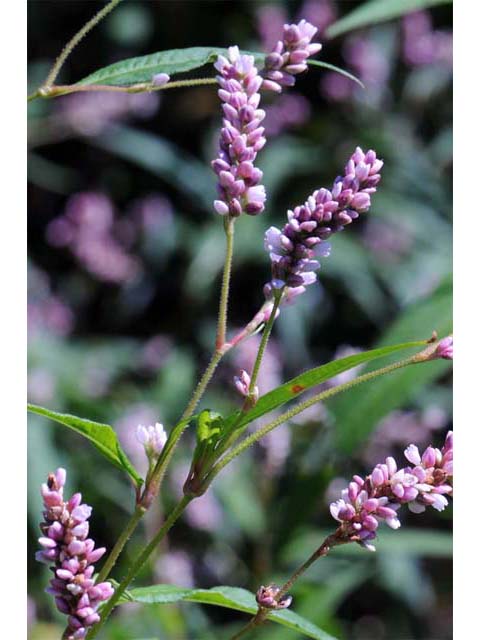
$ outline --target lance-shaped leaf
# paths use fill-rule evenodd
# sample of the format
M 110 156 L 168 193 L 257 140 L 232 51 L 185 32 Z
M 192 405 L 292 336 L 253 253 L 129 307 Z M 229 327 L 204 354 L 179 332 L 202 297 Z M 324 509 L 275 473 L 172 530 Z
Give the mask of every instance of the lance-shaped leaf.
M 242 588 L 220 586 L 209 589 L 190 589 L 169 585 L 162 584 L 148 587 L 142 587 L 131 590 L 122 598 L 124 602 L 137 602 L 145 604 L 169 604 L 184 601 L 223 607 L 254 615 L 258 608 L 254 594 Z M 312 623 L 292 611 L 283 610 L 270 612 L 268 619 L 303 634 L 308 637 L 318 640 L 335 640 L 333 637 Z
M 51 419 L 75 431 L 91 441 L 94 446 L 112 463 L 120 469 L 127 472 L 137 485 L 140 485 L 143 481 L 121 447 L 116 434 L 112 427 L 106 424 L 98 423 L 72 415 L 55 412 L 33 404 L 27 404 L 28 411 Z
M 322 61 L 309 59 L 307 62 L 310 66 L 311 65 L 324 68 L 337 73 L 346 77 L 356 83 L 365 90 L 365 86 L 361 80 L 354 75 L 347 71 L 341 68 L 329 63 Z
M 216 61 L 218 55 L 226 55 L 228 49 L 213 47 L 190 47 L 192 48 L 177 49 L 162 51 L 147 55 L 123 60 L 100 69 L 81 80 L 76 84 L 85 85 L 97 84 L 106 85 L 117 85 L 121 86 L 147 82 L 151 82 L 154 75 L 165 73 L 171 76 L 198 68 Z M 242 53 L 254 55 L 258 66 L 262 66 L 266 54 L 243 51 Z
M 155 75 L 165 73 L 171 77 L 177 74 L 193 70 L 215 62 L 219 55 L 227 55 L 227 49 L 215 47 L 193 47 L 182 49 L 166 50 L 143 56 L 123 60 L 99 69 L 81 80 L 76 85 L 104 85 L 127 86 L 142 83 L 150 83 Z M 363 86 L 360 80 L 347 71 L 323 61 L 309 60 L 309 64 L 325 68 L 343 75 Z M 240 53 L 254 56 L 256 65 L 260 69 L 264 67 L 265 53 L 246 51 Z
M 327 29 L 326 33 L 329 38 L 332 38 L 356 29 L 363 28 L 368 26 L 400 17 L 411 12 L 442 4 L 451 4 L 452 0 L 370 0 L 369 2 L 363 3 L 352 11 L 333 24 Z
M 234 425 L 236 429 L 241 428 L 260 417 L 294 399 L 308 390 L 321 384 L 343 372 L 362 364 L 384 357 L 389 356 L 403 350 L 424 346 L 426 341 L 416 341 L 403 343 L 384 347 L 341 358 L 307 371 L 303 373 L 259 398 L 255 406 L 241 417 L 240 412 L 236 412 L 224 420 L 226 430 Z

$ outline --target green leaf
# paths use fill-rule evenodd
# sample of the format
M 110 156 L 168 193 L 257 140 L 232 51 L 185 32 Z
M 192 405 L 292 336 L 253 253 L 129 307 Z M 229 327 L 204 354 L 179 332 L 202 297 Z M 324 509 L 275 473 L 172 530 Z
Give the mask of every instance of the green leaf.
M 123 86 L 151 81 L 154 75 L 164 72 L 170 76 L 195 69 L 216 61 L 218 55 L 226 55 L 228 49 L 213 47 L 193 47 L 191 48 L 177 49 L 162 51 L 147 55 L 123 60 L 100 69 L 79 81 L 78 85 L 88 85 L 95 84 Z M 262 66 L 266 54 L 243 51 L 243 53 L 254 55 L 257 65 Z
M 128 592 L 128 600 L 146 604 L 166 604 L 183 601 L 217 606 L 232 609 L 253 615 L 257 612 L 257 605 L 254 594 L 242 588 L 220 586 L 209 589 L 188 589 L 170 585 L 152 585 L 154 586 L 137 588 Z M 268 619 L 317 640 L 335 640 L 332 636 L 323 631 L 315 625 L 291 611 L 284 610 L 271 612 Z
M 68 414 L 58 413 L 36 405 L 28 404 L 27 407 L 28 411 L 51 419 L 72 429 L 85 437 L 111 462 L 120 469 L 127 472 L 137 485 L 140 485 L 143 481 L 126 455 L 120 446 L 116 433 L 111 426 L 91 421 Z
M 209 446 L 213 445 L 218 439 L 221 433 L 223 421 L 222 417 L 219 413 L 210 411 L 211 410 L 206 409 L 199 414 L 196 420 L 197 429 L 196 432 L 198 443 L 205 443 Z
M 425 387 L 447 371 L 451 365 L 447 360 L 438 360 L 405 368 L 377 379 L 375 383 L 354 388 L 348 393 L 333 399 L 329 407 L 335 418 L 336 425 L 334 431 L 334 435 L 337 447 L 346 453 L 350 453 L 367 438 L 382 418 L 395 409 L 399 408 L 414 400 L 422 392 Z M 383 336 L 378 346 L 398 340 L 403 340 L 414 334 L 427 334 L 436 329 L 440 338 L 449 334 L 452 328 L 452 295 L 450 285 L 446 283 L 430 298 L 409 306 L 399 318 Z M 365 372 L 373 370 L 372 366 L 367 366 Z M 389 357 L 386 364 L 391 362 Z
M 443 4 L 450 4 L 453 0 L 372 0 L 362 4 L 333 24 L 326 30 L 326 34 L 330 38 L 336 37 L 347 32 L 400 17 L 411 12 Z
M 310 65 L 321 67 L 325 68 L 340 74 L 348 78 L 356 83 L 364 89 L 365 89 L 365 86 L 361 80 L 349 72 L 341 68 L 326 62 L 315 60 L 310 59 L 306 61 Z
M 240 428 L 297 397 L 306 391 L 318 385 L 343 372 L 362 364 L 411 348 L 425 346 L 425 341 L 417 341 L 387 346 L 338 359 L 305 372 L 259 398 L 255 406 L 243 416 L 235 427 Z M 226 429 L 235 424 L 241 412 L 236 412 L 225 419 Z

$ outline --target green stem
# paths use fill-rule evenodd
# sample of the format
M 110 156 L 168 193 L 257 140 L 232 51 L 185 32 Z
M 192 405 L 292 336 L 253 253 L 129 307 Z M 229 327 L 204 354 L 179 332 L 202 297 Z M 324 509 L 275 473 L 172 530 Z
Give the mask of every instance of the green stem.
M 275 598 L 277 602 L 289 591 L 294 584 L 308 569 L 315 561 L 321 557 L 326 556 L 333 547 L 341 544 L 345 544 L 351 540 L 343 539 L 335 533 L 328 536 L 321 545 L 294 573 L 283 585 Z M 268 619 L 268 615 L 272 610 L 259 605 L 258 611 L 242 629 L 229 640 L 237 640 L 245 635 L 254 628 L 263 624 Z
M 98 633 L 105 623 L 109 615 L 114 608 L 129 585 L 142 568 L 152 553 L 178 519 L 192 499 L 191 497 L 184 496 L 181 501 L 177 504 L 164 523 L 151 540 L 138 556 L 124 578 L 115 591 L 102 610 L 100 620 L 91 630 L 87 636 L 87 640 L 92 640 Z
M 73 50 L 88 32 L 93 28 L 109 13 L 118 5 L 121 0 L 110 0 L 110 2 L 82 27 L 65 46 L 52 67 L 40 91 L 45 88 L 48 89 L 54 82 L 66 60 Z
M 287 594 L 296 581 L 303 575 L 316 560 L 327 555 L 333 547 L 350 542 L 350 539 L 343 539 L 335 533 L 328 536 L 321 545 L 294 573 L 284 584 L 281 588 L 276 597 L 277 602 L 283 596 Z
M 228 218 L 224 221 L 226 237 L 226 254 L 223 272 L 222 283 L 219 306 L 216 345 L 215 350 L 205 371 L 199 381 L 190 400 L 179 421 L 172 431 L 171 438 L 164 450 L 164 454 L 159 460 L 152 474 L 149 485 L 144 496 L 144 506 L 148 506 L 158 492 L 164 475 L 172 457 L 177 444 L 206 389 L 222 357 L 231 347 L 225 341 L 229 291 L 233 253 L 234 219 Z
M 223 273 L 220 300 L 217 325 L 216 350 L 220 350 L 224 347 L 226 339 L 228 304 L 232 264 L 234 240 L 234 227 L 235 219 L 228 216 L 224 220 L 224 226 L 226 237 L 226 254 Z
M 428 360 L 430 357 L 422 355 L 427 353 L 428 349 L 409 358 L 399 361 L 375 371 L 364 374 L 349 382 L 321 392 L 307 400 L 295 406 L 281 415 L 246 438 L 238 445 L 233 449 L 212 468 L 206 479 L 207 487 L 216 475 L 236 457 L 259 440 L 268 433 L 277 427 L 316 403 L 323 401 L 338 394 L 362 383 L 415 363 Z
M 135 510 L 112 550 L 110 553 L 97 577 L 96 582 L 97 583 L 103 582 L 108 577 L 125 545 L 127 543 L 146 511 L 141 505 L 137 505 Z
M 283 292 L 283 288 L 280 292 L 276 293 L 272 310 L 268 321 L 266 324 L 263 332 L 261 341 L 252 372 L 249 392 L 252 393 L 255 387 L 259 372 L 263 357 L 275 320 L 276 313 L 280 305 Z
M 233 636 L 230 640 L 237 640 L 245 635 L 254 628 L 262 624 L 268 615 L 268 611 L 260 607 L 259 610 L 255 616 L 251 618 L 247 625 L 243 627 L 240 631 Z
M 224 354 L 222 351 L 216 350 L 213 354 L 210 361 L 195 390 L 191 399 L 181 417 L 180 422 L 186 420 L 192 416 L 198 403 L 200 400 L 214 373 L 217 366 Z
M 134 94 L 141 93 L 186 87 L 209 85 L 218 84 L 215 78 L 205 77 L 207 78 L 199 78 L 187 79 L 169 82 L 162 86 L 158 86 L 154 85 L 150 82 L 139 83 L 131 85 L 120 85 L 82 84 L 44 86 L 40 89 L 29 95 L 27 99 L 29 101 L 39 98 L 53 98 L 69 94 L 81 92 L 94 92 L 98 91 L 105 92 L 130 93 Z

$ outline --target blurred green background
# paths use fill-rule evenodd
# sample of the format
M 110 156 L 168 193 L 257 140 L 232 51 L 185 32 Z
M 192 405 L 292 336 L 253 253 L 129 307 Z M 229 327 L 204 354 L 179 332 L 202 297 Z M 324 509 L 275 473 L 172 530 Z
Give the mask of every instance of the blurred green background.
M 260 217 L 242 217 L 237 225 L 230 318 L 230 328 L 240 328 L 257 311 L 270 270 L 262 235 L 270 224 L 283 225 L 286 209 L 304 201 L 315 188 L 329 186 L 357 145 L 374 148 L 384 161 L 383 178 L 369 214 L 332 240 L 332 255 L 323 261 L 320 281 L 280 316 L 262 368 L 261 393 L 311 366 L 376 345 L 428 337 L 435 328 L 441 336 L 451 329 L 451 6 L 445 5 L 330 39 L 324 33 L 329 24 L 363 3 L 320 0 L 287 2 L 125 1 L 81 43 L 61 72 L 60 83 L 70 83 L 111 62 L 164 49 L 206 45 L 266 50 L 279 38 L 283 22 L 305 17 L 318 27 L 324 47 L 318 58 L 346 68 L 364 80 L 366 91 L 340 76 L 316 67 L 298 78 L 295 89 L 266 98 L 268 143 L 258 157 L 268 194 L 268 208 Z M 130 457 L 141 467 L 145 464 L 134 436 L 135 426 L 161 421 L 168 429 L 180 414 L 212 348 L 224 247 L 221 221 L 212 211 L 216 179 L 208 164 L 215 156 L 221 109 L 213 86 L 144 95 L 78 94 L 29 104 L 29 401 L 113 425 Z M 312 410 L 277 430 L 225 471 L 209 493 L 192 504 L 137 584 L 166 582 L 183 586 L 237 585 L 255 591 L 260 584 L 283 581 L 316 547 L 334 524 L 327 509 L 353 473 L 365 473 L 388 454 L 400 458 L 407 443 L 440 445 L 451 422 L 451 367 L 444 361 L 406 370 Z M 380 531 L 376 555 L 356 547 L 339 549 L 313 567 L 294 590 L 294 610 L 343 640 L 446 640 L 451 638 L 451 507 L 445 513 L 404 514 L 400 531 Z M 41 510 L 39 487 L 49 471 L 63 465 L 68 471 L 67 493 L 79 490 L 94 508 L 91 530 L 99 546 L 111 548 L 135 501 L 126 479 L 82 439 L 37 416 L 29 416 L 29 637 L 34 640 L 58 639 L 63 621 L 45 591 L 49 571 L 33 560 Z M 192 604 L 120 608 L 101 637 L 107 640 L 148 639 L 227 639 L 247 618 L 240 613 Z M 45 0 L 29 2 L 29 89 L 37 89 L 66 40 L 100 8 L 102 2 Z M 119 579 L 136 549 L 154 530 L 181 491 L 193 445 L 193 434 L 187 434 L 172 466 L 159 504 L 148 516 L 113 575 Z M 240 367 L 251 366 L 259 339 L 253 338 L 224 360 L 201 406 L 227 412 L 240 405 L 231 380 Z M 255 638 L 285 640 L 300 636 L 277 625 L 257 630 Z

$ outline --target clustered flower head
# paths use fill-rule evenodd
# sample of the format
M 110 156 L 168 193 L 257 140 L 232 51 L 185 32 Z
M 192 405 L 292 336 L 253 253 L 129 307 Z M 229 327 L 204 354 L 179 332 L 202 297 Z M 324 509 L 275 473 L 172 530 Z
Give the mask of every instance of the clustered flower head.
M 259 90 L 263 81 L 255 65 L 254 57 L 250 55 L 241 55 L 237 46 L 228 48 L 228 58 L 220 55 L 215 65 L 219 73 L 217 79 L 220 86 L 218 94 L 223 104 L 224 117 L 220 137 L 218 158 L 212 162 L 212 166 L 219 179 L 218 184 L 219 199 L 214 202 L 215 210 L 221 215 L 239 216 L 243 212 L 253 216 L 263 212 L 266 197 L 264 185 L 259 184 L 263 176 L 262 171 L 253 165 L 258 152 L 265 145 L 264 128 L 260 124 L 265 117 L 265 112 L 259 108 L 260 98 Z
M 257 590 L 256 597 L 257 603 L 262 607 L 270 609 L 281 609 L 288 608 L 292 602 L 292 596 L 286 594 L 278 598 L 281 588 L 274 584 L 266 586 L 262 586 Z
M 68 625 L 63 637 L 66 640 L 76 640 L 85 637 L 89 627 L 100 620 L 97 610 L 99 604 L 112 596 L 114 590 L 109 582 L 94 584 L 94 563 L 105 554 L 106 548 L 95 548 L 94 540 L 88 538 L 89 528 L 88 520 L 92 510 L 90 506 L 81 503 L 81 493 L 76 493 L 68 501 L 64 501 L 63 490 L 66 479 L 66 471 L 60 468 L 48 476 L 47 483 L 42 485 L 41 492 L 45 508 L 43 513 L 44 519 L 40 526 L 43 536 L 38 539 L 43 549 L 36 554 L 36 559 L 50 566 L 54 574 L 46 591 L 54 596 L 58 610 L 68 616 Z
M 149 459 L 156 459 L 160 455 L 167 440 L 167 435 L 162 424 L 156 422 L 154 426 L 150 425 L 149 426 L 139 425 L 137 426 L 136 435 L 137 440 L 144 446 L 145 452 Z
M 376 465 L 371 474 L 365 478 L 355 475 L 348 488 L 342 491 L 342 498 L 330 504 L 330 511 L 333 517 L 342 524 L 337 534 L 344 539 L 350 539 L 359 543 L 370 550 L 376 550 L 371 541 L 375 539 L 379 522 L 383 521 L 394 530 L 401 526 L 396 512 L 406 503 L 413 513 L 422 513 L 428 505 L 439 511 L 443 511 L 448 504 L 447 496 L 453 495 L 453 433 L 449 431 L 442 450 L 428 446 L 421 456 L 417 446 L 410 444 L 403 453 L 412 466 L 398 469 L 395 459 L 389 456 L 383 464 Z
M 314 283 L 316 279 L 315 271 L 321 268 L 317 258 L 329 255 L 330 245 L 324 241 L 334 233 L 339 231 L 370 208 L 371 198 L 381 178 L 380 171 L 384 162 L 377 158 L 375 151 L 370 150 L 365 153 L 358 146 L 345 167 L 344 175 L 337 177 L 331 190 L 322 188 L 314 192 L 305 203 L 288 212 L 288 221 L 281 231 L 275 227 L 270 227 L 265 234 L 265 248 L 269 252 L 272 264 L 272 280 L 265 286 L 265 296 L 270 298 L 274 289 L 282 289 L 286 287 L 283 300 L 289 302 L 305 291 L 305 286 Z
M 307 70 L 307 59 L 321 50 L 322 45 L 317 43 L 310 43 L 318 29 L 302 18 L 298 24 L 285 24 L 283 28 L 283 39 L 278 41 L 272 52 L 265 58 L 265 80 L 261 88 L 281 92 L 283 86 L 290 87 L 296 83 L 294 76 Z

